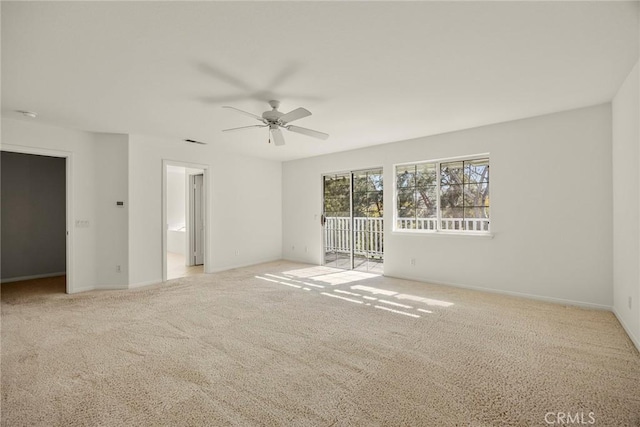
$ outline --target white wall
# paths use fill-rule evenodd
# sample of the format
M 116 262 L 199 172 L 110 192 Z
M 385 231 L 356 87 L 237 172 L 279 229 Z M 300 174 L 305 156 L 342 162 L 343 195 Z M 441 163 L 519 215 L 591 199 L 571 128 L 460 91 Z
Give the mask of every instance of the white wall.
M 184 255 L 187 253 L 186 246 L 186 193 L 187 189 L 186 170 L 184 167 L 179 167 L 169 166 L 167 170 L 166 184 L 167 196 L 167 222 L 168 226 L 167 237 L 167 251 Z
M 169 228 L 175 230 L 186 226 L 186 219 L 185 215 L 186 211 L 186 168 L 172 168 L 174 167 L 168 169 L 167 178 L 167 221 Z M 184 248 L 180 251 L 184 253 Z
M 73 292 L 94 289 L 102 284 L 121 283 L 120 279 L 114 280 L 111 272 L 115 271 L 114 261 L 122 262 L 122 268 L 126 271 L 126 257 L 121 257 L 122 239 L 126 240 L 126 230 L 118 226 L 114 226 L 113 218 L 100 213 L 105 201 L 110 199 L 111 189 L 119 194 L 118 189 L 122 189 L 121 180 L 122 167 L 118 164 L 109 164 L 103 160 L 109 159 L 127 162 L 125 158 L 121 158 L 123 142 L 111 144 L 106 143 L 110 138 L 91 133 L 64 129 L 26 121 L 2 118 L 2 149 L 12 149 L 16 147 L 21 150 L 37 149 L 72 154 L 72 197 L 74 208 L 70 214 L 72 221 L 88 221 L 89 227 L 73 227 L 69 230 L 74 249 L 72 257 Z M 100 239 L 109 234 L 112 242 L 104 245 Z M 102 195 L 101 191 L 107 191 L 106 196 Z
M 245 157 L 228 153 L 214 145 L 195 145 L 180 141 L 130 134 L 129 156 L 130 228 L 129 252 L 130 282 L 132 286 L 160 281 L 162 277 L 162 214 L 161 209 L 162 159 L 208 165 L 212 184 L 207 191 L 207 204 L 212 220 L 210 251 L 206 255 L 209 272 L 222 270 L 281 258 L 282 238 L 281 213 L 281 163 Z
M 587 108 L 341 153 L 283 163 L 283 256 L 287 259 L 321 264 L 322 233 L 318 217 L 321 213 L 321 175 L 325 173 L 383 166 L 385 183 L 385 275 L 533 296 L 545 299 L 608 307 L 612 306 L 611 117 L 610 104 Z M 410 235 L 392 232 L 393 168 L 394 163 L 444 158 L 488 152 L 491 156 L 491 223 L 494 239 L 437 235 Z M 410 258 L 416 258 L 416 266 L 410 266 Z
M 96 154 L 95 177 L 96 193 L 95 197 L 96 209 L 96 214 L 98 277 L 98 288 L 122 288 L 128 285 L 128 213 L 129 209 L 128 186 L 128 149 L 129 139 L 128 135 L 99 133 L 93 135 Z M 123 207 L 116 206 L 118 201 L 125 202 Z M 120 265 L 120 272 L 116 271 Z
M 245 157 L 228 153 L 213 145 L 191 145 L 178 140 L 168 140 L 136 135 L 101 134 L 64 129 L 21 120 L 2 118 L 2 148 L 28 150 L 34 148 L 72 154 L 73 194 L 74 209 L 71 213 L 72 221 L 88 221 L 89 227 L 74 227 L 70 230 L 74 245 L 72 260 L 74 292 L 99 288 L 119 288 L 157 282 L 162 280 L 161 201 L 163 159 L 210 165 L 212 177 L 207 197 L 212 220 L 212 239 L 207 261 L 210 271 L 217 271 L 281 258 L 282 238 L 281 207 L 281 163 Z M 116 201 L 124 201 L 125 207 L 117 208 Z M 122 272 L 115 271 L 118 264 Z
M 612 101 L 613 145 L 613 293 L 613 304 L 616 315 L 640 350 L 640 176 L 638 172 L 640 165 L 640 133 L 639 129 L 640 113 L 639 99 L 640 95 L 640 73 L 639 66 L 637 63 Z M 629 298 L 633 300 L 629 308 Z

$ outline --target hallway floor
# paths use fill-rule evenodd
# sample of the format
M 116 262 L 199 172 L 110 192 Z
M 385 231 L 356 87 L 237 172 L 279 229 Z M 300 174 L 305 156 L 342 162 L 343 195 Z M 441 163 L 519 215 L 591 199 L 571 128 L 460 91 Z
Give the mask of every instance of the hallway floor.
M 15 294 L 24 293 L 27 289 L 29 294 L 36 295 L 43 295 L 66 293 L 66 276 L 64 275 L 58 276 L 5 283 L 4 282 L 1 286 L 2 297 L 10 297 Z
M 189 266 L 186 265 L 185 256 L 181 254 L 172 252 L 167 252 L 167 279 L 169 280 L 178 278 L 203 274 L 204 270 L 203 265 Z

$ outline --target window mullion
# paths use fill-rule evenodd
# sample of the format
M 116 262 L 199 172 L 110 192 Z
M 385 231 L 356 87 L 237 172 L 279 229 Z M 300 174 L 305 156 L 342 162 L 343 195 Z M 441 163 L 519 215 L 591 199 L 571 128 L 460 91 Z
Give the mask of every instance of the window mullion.
M 416 230 L 418 230 L 418 214 L 417 205 L 418 199 L 417 201 L 418 183 L 417 176 L 418 166 L 416 165 L 414 166 L 413 175 L 413 200 L 414 216 L 413 214 L 414 228 Z
M 466 210 L 465 208 L 466 206 L 465 181 L 466 181 L 465 174 L 466 161 L 463 161 L 462 164 L 462 208 L 462 223 L 460 226 L 461 230 L 467 231 Z
M 437 219 L 435 231 L 441 231 L 441 205 L 440 200 L 441 192 L 441 188 L 440 161 L 436 165 L 436 207 Z

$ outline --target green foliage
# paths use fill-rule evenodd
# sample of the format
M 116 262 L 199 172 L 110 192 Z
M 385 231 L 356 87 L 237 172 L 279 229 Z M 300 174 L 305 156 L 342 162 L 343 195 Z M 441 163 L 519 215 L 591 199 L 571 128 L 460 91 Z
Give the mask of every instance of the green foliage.
M 383 181 L 382 170 L 370 170 L 368 171 L 357 172 L 353 174 L 353 217 L 383 217 Z M 351 216 L 351 201 L 350 197 L 351 183 L 351 174 L 338 174 L 324 177 L 324 211 L 326 216 L 347 217 Z
M 324 211 L 326 216 L 337 217 L 346 217 L 350 216 L 350 200 L 349 196 L 350 186 L 350 174 L 342 175 L 324 176 Z
M 436 191 L 437 193 L 436 170 L 436 164 L 428 163 L 430 164 L 423 164 L 400 166 L 396 167 L 397 199 L 398 218 L 431 218 L 436 216 L 437 202 Z
M 489 218 L 489 159 L 476 159 L 468 161 L 461 161 L 442 163 L 440 167 L 440 201 L 441 217 L 446 218 Z M 398 218 L 435 218 L 437 214 L 437 170 L 436 163 L 424 163 L 422 164 L 396 166 L 397 199 L 397 206 Z
M 468 161 L 451 162 L 441 164 L 440 182 L 441 188 L 441 214 L 443 218 L 489 218 L 489 159 L 477 159 Z

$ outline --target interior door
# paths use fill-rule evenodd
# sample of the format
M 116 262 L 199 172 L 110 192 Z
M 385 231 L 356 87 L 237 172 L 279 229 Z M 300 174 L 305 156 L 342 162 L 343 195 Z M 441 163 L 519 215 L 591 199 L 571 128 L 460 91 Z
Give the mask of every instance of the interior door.
M 192 180 L 193 201 L 192 230 L 193 236 L 192 240 L 193 244 L 192 252 L 194 255 L 194 265 L 200 265 L 204 264 L 204 213 L 203 174 L 193 175 Z

